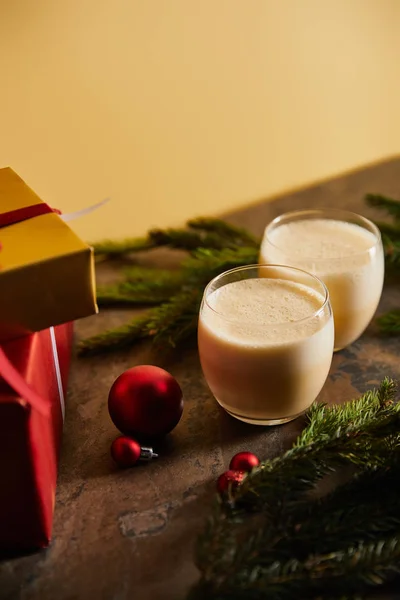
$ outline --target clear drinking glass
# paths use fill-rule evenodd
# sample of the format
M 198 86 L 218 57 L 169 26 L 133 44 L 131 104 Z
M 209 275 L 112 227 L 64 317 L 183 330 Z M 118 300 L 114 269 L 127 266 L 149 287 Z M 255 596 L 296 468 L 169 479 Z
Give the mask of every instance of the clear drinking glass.
M 199 355 L 205 379 L 219 404 L 231 415 L 248 423 L 264 425 L 275 425 L 292 420 L 306 410 L 315 400 L 326 380 L 332 360 L 334 336 L 333 319 L 327 288 L 318 278 L 300 269 L 277 265 L 250 265 L 230 270 L 214 278 L 205 289 L 199 315 L 198 340 Z
M 384 255 L 380 231 L 371 221 L 357 214 L 341 210 L 328 209 L 288 212 L 273 220 L 265 230 L 260 252 L 260 263 L 281 263 L 301 268 L 319 277 L 327 285 L 332 306 L 335 326 L 335 351 L 344 348 L 356 340 L 364 331 L 373 317 L 381 296 L 384 277 Z

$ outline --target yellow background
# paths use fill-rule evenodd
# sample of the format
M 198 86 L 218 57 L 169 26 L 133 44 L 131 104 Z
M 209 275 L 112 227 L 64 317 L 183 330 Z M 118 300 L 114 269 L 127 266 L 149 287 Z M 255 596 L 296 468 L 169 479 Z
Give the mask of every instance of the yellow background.
M 70 212 L 109 196 L 113 202 L 73 225 L 77 232 L 89 240 L 143 234 L 148 227 L 178 224 L 190 216 L 215 214 L 400 152 L 400 35 L 400 0 L 0 0 L 0 166 L 12 166 L 47 203 Z

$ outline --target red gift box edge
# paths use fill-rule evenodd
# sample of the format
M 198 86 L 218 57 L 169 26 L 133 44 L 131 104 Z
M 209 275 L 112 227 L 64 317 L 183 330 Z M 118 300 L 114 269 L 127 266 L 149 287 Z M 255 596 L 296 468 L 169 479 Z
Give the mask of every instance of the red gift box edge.
M 58 460 L 62 429 L 62 411 L 54 362 L 50 330 L 45 330 L 3 345 L 5 352 L 27 382 L 50 404 L 51 410 L 47 418 L 33 409 L 22 399 L 15 395 L 5 382 L 0 380 L 0 478 L 2 490 L 0 497 L 0 551 L 32 550 L 45 547 L 50 543 L 54 507 Z M 54 327 L 63 391 L 65 396 L 70 363 L 73 331 L 73 323 Z

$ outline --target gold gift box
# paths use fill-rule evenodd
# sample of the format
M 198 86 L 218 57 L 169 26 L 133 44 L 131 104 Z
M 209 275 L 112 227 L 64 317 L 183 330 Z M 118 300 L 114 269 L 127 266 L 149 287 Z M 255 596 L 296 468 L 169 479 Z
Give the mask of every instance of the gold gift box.
M 0 341 L 24 335 L 90 315 L 98 311 L 96 303 L 94 262 L 93 249 L 81 240 L 56 213 L 51 212 L 0 228 Z M 11 168 L 0 169 L 0 215 L 31 206 L 44 203 Z

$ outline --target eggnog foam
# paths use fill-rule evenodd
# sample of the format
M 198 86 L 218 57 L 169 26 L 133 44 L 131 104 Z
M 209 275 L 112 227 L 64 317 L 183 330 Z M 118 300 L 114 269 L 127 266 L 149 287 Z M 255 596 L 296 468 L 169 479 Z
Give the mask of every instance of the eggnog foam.
M 212 330 L 214 335 L 221 337 L 236 344 L 253 346 L 277 344 L 285 343 L 313 335 L 320 328 L 319 319 L 311 319 L 321 308 L 324 302 L 324 296 L 306 285 L 281 279 L 256 278 L 231 282 L 210 293 L 207 299 L 207 304 L 212 310 L 204 310 L 202 317 L 203 322 Z
M 340 266 L 343 271 L 343 261 L 335 261 L 334 259 L 348 259 L 347 266 L 361 264 L 359 260 L 353 260 L 372 248 L 376 243 L 376 238 L 373 233 L 356 224 L 332 219 L 309 219 L 296 221 L 280 225 L 268 233 L 269 242 L 294 259 L 299 259 L 303 261 L 312 262 L 325 259 L 333 259 L 331 262 L 327 260 L 323 268 L 325 272 L 335 270 Z M 264 243 L 268 242 L 264 238 Z

